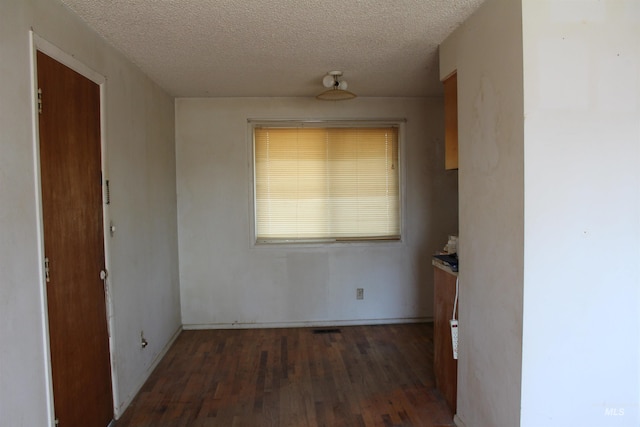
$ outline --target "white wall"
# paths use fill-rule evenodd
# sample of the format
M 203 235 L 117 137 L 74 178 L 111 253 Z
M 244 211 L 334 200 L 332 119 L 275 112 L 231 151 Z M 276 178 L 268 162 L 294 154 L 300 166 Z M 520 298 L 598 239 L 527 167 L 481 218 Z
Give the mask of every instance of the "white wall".
M 53 424 L 49 411 L 48 351 L 45 345 L 46 326 L 42 309 L 41 238 L 36 231 L 39 220 L 35 166 L 29 31 L 32 27 L 38 35 L 57 46 L 80 62 L 106 77 L 106 175 L 111 181 L 112 203 L 107 214 L 117 227 L 116 236 L 108 238 L 111 298 L 115 317 L 113 321 L 114 358 L 117 384 L 117 406 L 126 405 L 146 377 L 153 362 L 180 327 L 175 185 L 174 118 L 172 99 L 91 31 L 56 0 L 3 0 L 0 11 L 0 149 L 0 282 L 0 418 L 3 425 L 37 427 Z M 150 344 L 144 351 L 140 347 L 140 332 L 143 328 Z
M 318 101 L 312 98 L 225 98 L 219 99 L 177 99 L 176 104 L 176 131 L 178 210 L 182 318 L 185 327 L 267 326 L 377 322 L 430 317 L 432 313 L 432 271 L 430 255 L 446 243 L 447 235 L 457 231 L 457 172 L 444 172 L 442 99 L 400 99 L 362 98 L 338 103 Z M 247 119 L 407 118 L 404 143 L 405 203 L 405 233 L 403 243 L 364 244 L 305 247 L 254 247 L 251 234 L 251 146 Z M 365 300 L 357 301 L 355 296 L 357 287 L 364 287 Z
M 578 425 L 588 427 L 640 425 L 640 331 L 639 327 L 640 279 L 640 4 L 637 0 L 571 1 L 525 0 L 523 5 L 525 140 L 525 255 L 522 414 L 521 425 L 525 427 Z M 552 261 L 554 256 L 562 256 L 560 263 Z
M 520 3 L 512 0 L 489 0 L 440 46 L 442 78 L 458 69 L 459 160 L 460 234 L 460 262 L 459 351 L 457 420 L 462 427 L 515 427 L 519 425 L 521 372 L 524 210 L 522 48 Z
M 489 0 L 441 46 L 441 78 L 458 68 L 460 122 L 460 215 L 461 261 L 460 348 L 457 420 L 461 426 L 549 427 L 570 425 L 591 426 L 639 426 L 640 389 L 640 272 L 640 5 L 637 1 Z

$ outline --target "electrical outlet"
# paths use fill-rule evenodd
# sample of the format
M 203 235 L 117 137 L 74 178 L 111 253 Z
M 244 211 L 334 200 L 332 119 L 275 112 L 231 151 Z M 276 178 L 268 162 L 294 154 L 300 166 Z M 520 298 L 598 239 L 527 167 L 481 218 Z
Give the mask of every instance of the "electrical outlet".
M 357 288 L 356 291 L 356 299 L 361 300 L 365 299 L 364 298 L 364 289 L 362 288 Z

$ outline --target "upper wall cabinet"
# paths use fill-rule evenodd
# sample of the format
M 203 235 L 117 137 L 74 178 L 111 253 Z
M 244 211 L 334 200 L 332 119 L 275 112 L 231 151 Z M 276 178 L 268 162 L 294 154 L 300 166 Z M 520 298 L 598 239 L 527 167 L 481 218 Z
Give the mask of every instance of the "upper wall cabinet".
M 444 87 L 445 124 L 445 169 L 449 170 L 454 169 L 458 169 L 458 123 L 457 100 L 457 74 L 455 73 L 443 81 Z

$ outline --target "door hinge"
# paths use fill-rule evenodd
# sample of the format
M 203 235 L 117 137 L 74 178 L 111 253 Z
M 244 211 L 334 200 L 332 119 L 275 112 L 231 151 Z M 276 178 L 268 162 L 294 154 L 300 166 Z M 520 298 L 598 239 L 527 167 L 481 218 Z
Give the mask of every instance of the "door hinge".
M 109 180 L 105 180 L 105 204 L 109 205 L 110 203 L 110 184 Z
M 50 274 L 49 259 L 46 257 L 45 256 L 44 263 L 45 279 L 47 283 L 50 282 Z
M 39 87 L 37 95 L 38 109 L 38 113 L 41 114 L 42 114 L 43 107 L 42 96 L 42 89 L 40 88 Z
M 59 420 L 57 417 L 54 422 L 55 426 L 58 427 L 59 425 Z

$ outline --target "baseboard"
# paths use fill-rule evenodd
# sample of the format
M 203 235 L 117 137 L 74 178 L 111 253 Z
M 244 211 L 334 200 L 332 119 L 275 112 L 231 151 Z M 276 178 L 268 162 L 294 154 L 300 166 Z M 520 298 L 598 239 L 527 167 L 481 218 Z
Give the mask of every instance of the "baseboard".
M 120 418 L 124 413 L 135 397 L 139 392 L 155 368 L 166 354 L 182 331 L 184 327 L 179 326 L 167 343 L 156 356 L 145 372 L 141 381 L 132 393 L 131 393 L 116 406 L 114 415 L 116 420 Z
M 255 329 L 278 328 L 297 328 L 312 327 L 357 326 L 410 323 L 426 323 L 433 322 L 433 317 L 421 317 L 417 318 L 400 318 L 378 319 L 337 320 L 323 321 L 278 322 L 244 323 L 240 322 L 226 323 L 188 324 L 183 325 L 183 330 L 218 329 Z
M 454 424 L 458 427 L 466 427 L 466 425 L 461 419 L 458 415 L 459 414 L 455 414 L 454 417 Z

